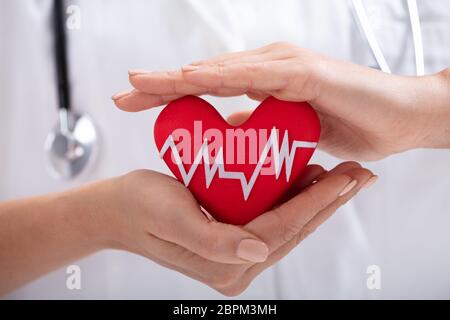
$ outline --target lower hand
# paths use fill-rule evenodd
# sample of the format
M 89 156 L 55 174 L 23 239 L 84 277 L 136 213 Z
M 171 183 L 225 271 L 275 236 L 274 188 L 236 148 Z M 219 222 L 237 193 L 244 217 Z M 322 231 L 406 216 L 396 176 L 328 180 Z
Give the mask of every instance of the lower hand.
M 241 293 L 258 274 L 281 259 L 306 237 L 318 227 L 342 205 L 355 195 L 361 187 L 372 182 L 376 177 L 368 170 L 353 162 L 346 162 L 328 172 L 316 165 L 308 166 L 302 177 L 301 183 L 295 184 L 289 201 L 270 211 L 263 214 L 245 226 L 228 225 L 208 219 L 203 213 L 199 205 L 187 189 L 175 179 L 155 172 L 143 170 L 131 173 L 112 182 L 116 186 L 105 189 L 116 190 L 107 197 L 108 204 L 103 225 L 109 227 L 105 236 L 113 247 L 137 253 L 171 269 L 175 270 L 204 283 L 226 295 L 235 295 Z
M 259 273 L 283 257 L 299 242 L 326 220 L 336 209 L 355 195 L 360 188 L 373 182 L 376 177 L 356 163 L 343 163 L 328 173 L 319 166 L 310 166 L 305 169 L 301 182 L 295 184 L 287 196 L 289 201 L 260 216 L 245 226 L 236 226 L 220 223 L 207 218 L 189 191 L 175 179 L 155 172 L 143 170 L 60 193 L 5 202 L 0 202 L 0 295 L 7 293 L 49 272 L 99 250 L 112 248 L 125 250 L 142 255 L 164 266 L 183 273 L 208 285 L 227 295 L 234 295 L 242 292 Z

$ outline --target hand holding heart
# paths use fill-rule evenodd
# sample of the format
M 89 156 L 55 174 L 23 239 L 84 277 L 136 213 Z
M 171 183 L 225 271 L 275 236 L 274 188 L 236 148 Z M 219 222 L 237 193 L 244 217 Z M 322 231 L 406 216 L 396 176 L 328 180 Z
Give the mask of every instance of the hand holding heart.
M 235 295 L 241 293 L 258 274 L 281 259 L 301 241 L 317 228 L 342 205 L 355 195 L 374 176 L 370 171 L 353 162 L 346 162 L 328 172 L 316 165 L 307 166 L 301 179 L 294 184 L 289 200 L 283 204 L 268 211 L 244 226 L 236 226 L 225 224 L 208 219 L 190 192 L 177 180 L 155 172 L 143 170 L 134 172 L 114 180 L 114 187 L 98 186 L 102 190 L 113 190 L 111 194 L 107 194 L 104 200 L 96 199 L 96 203 L 107 203 L 108 220 L 103 224 L 109 227 L 105 238 L 109 238 L 115 248 L 127 250 L 144 256 L 162 265 L 177 271 L 206 284 L 226 295 Z M 92 189 L 89 194 L 96 193 Z
M 450 139 L 448 134 L 450 114 L 449 95 L 450 73 L 449 69 L 435 75 L 423 77 L 407 77 L 386 74 L 380 71 L 329 58 L 286 43 L 276 43 L 254 50 L 228 54 L 189 65 L 178 71 L 160 72 L 130 71 L 130 81 L 135 90 L 117 95 L 113 98 L 118 107 L 127 111 L 138 111 L 165 104 L 184 95 L 200 95 L 233 96 L 247 94 L 250 98 L 260 100 L 270 96 L 289 101 L 308 101 L 318 112 L 322 128 L 319 148 L 339 157 L 347 159 L 364 160 L 376 160 L 407 149 L 423 147 L 450 147 Z M 248 117 L 248 113 L 233 115 L 233 120 L 241 122 Z
M 155 140 L 161 155 L 177 178 L 188 186 L 197 199 L 179 182 L 164 175 L 149 171 L 138 171 L 123 177 L 123 194 L 113 199 L 122 199 L 115 208 L 122 208 L 114 221 L 122 221 L 115 229 L 114 235 L 122 234 L 119 247 L 143 255 L 165 266 L 181 272 L 214 288 L 225 295 L 235 295 L 241 293 L 258 274 L 282 258 L 302 240 L 312 232 L 362 187 L 370 185 L 376 178 L 370 171 L 353 162 L 343 163 L 328 173 L 316 164 L 305 167 L 315 147 L 294 151 L 290 181 L 275 178 L 272 172 L 266 176 L 258 174 L 253 189 L 247 198 L 243 195 L 238 181 L 228 180 L 214 173 L 215 178 L 207 188 L 208 172 L 213 166 L 208 159 L 210 150 L 206 149 L 208 154 L 197 167 L 191 161 L 204 153 L 201 148 L 194 148 L 195 143 L 190 137 L 193 132 L 201 131 L 199 146 L 209 129 L 222 134 L 231 127 L 205 100 L 191 96 L 175 101 L 160 114 L 155 125 Z M 308 145 L 318 140 L 319 128 L 317 116 L 307 104 L 284 102 L 273 98 L 265 100 L 244 126 L 237 128 L 246 131 L 255 128 L 266 130 L 273 126 L 288 131 L 290 139 Z M 225 169 L 233 178 L 241 169 L 243 173 L 255 172 L 258 165 L 229 163 L 223 163 Z M 180 141 L 188 148 L 178 149 L 174 142 L 175 132 L 180 129 L 189 134 Z M 200 204 L 221 222 L 215 220 L 207 213 L 203 213 Z M 196 128 L 195 122 L 202 123 L 200 129 Z M 219 148 L 227 149 L 222 140 Z M 286 201 L 278 206 L 273 206 L 281 200 Z M 286 162 L 282 165 L 287 171 L 288 166 Z M 124 220 L 122 211 L 128 213 Z M 204 168 L 199 171 L 191 169 Z
M 236 295 L 243 291 L 257 275 L 283 257 L 363 187 L 371 184 L 376 179 L 371 172 L 352 162 L 344 163 L 328 172 L 319 166 L 304 166 L 310 155 L 306 151 L 293 167 L 292 182 L 274 188 L 279 194 L 272 199 L 255 191 L 267 207 L 257 207 L 256 211 L 244 210 L 245 220 L 231 220 L 241 226 L 226 224 L 209 219 L 188 189 L 175 179 L 150 171 L 143 170 L 58 194 L 0 203 L 2 226 L 0 249 L 0 294 L 10 291 L 73 260 L 106 248 L 116 248 L 131 251 L 207 284 L 226 295 Z M 259 49 L 226 55 L 192 64 L 173 72 L 130 72 L 130 81 L 135 90 L 113 96 L 117 106 L 126 111 L 138 111 L 165 104 L 183 96 L 209 94 L 220 96 L 246 95 L 260 101 L 270 96 L 294 103 L 308 101 L 318 112 L 322 129 L 319 147 L 335 155 L 346 158 L 372 160 L 405 150 L 419 147 L 450 148 L 450 69 L 425 77 L 407 77 L 395 76 L 321 56 L 286 43 L 278 43 Z M 228 121 L 233 125 L 255 123 L 258 111 L 247 122 L 248 112 L 233 115 Z M 315 136 L 297 136 L 295 142 L 304 143 L 310 148 Z M 305 116 L 292 110 L 285 118 L 292 116 L 292 123 Z M 273 200 L 285 196 L 283 204 L 273 207 Z M 202 196 L 196 188 L 191 188 L 198 198 Z M 290 128 L 297 135 L 306 133 Z M 277 122 L 282 128 L 287 123 Z M 246 205 L 237 203 L 241 209 Z M 219 122 L 225 128 L 229 125 Z
M 298 102 L 307 101 L 315 108 L 320 119 L 321 131 L 319 147 L 339 157 L 366 160 L 380 159 L 391 154 L 418 147 L 450 147 L 448 135 L 440 134 L 448 131 L 449 107 L 448 85 L 450 77 L 448 70 L 434 76 L 422 77 L 405 77 L 392 75 L 322 56 L 286 43 L 277 43 L 259 49 L 225 55 L 191 64 L 177 71 L 161 72 L 130 71 L 130 81 L 135 89 L 113 96 L 116 106 L 126 111 L 135 112 L 166 104 L 186 95 L 236 96 L 246 94 L 252 99 L 263 100 L 270 96 L 286 101 Z M 260 215 L 251 215 L 254 220 L 242 226 L 235 226 L 209 220 L 203 215 L 199 206 L 190 193 L 178 182 L 165 176 L 150 172 L 133 173 L 126 180 L 130 185 L 124 188 L 126 202 L 133 227 L 124 238 L 124 247 L 153 259 L 159 263 L 205 283 L 227 295 L 234 295 L 243 291 L 258 274 L 279 260 L 322 223 L 341 205 L 351 198 L 362 186 L 371 184 L 375 178 L 371 172 L 351 162 L 342 164 L 327 173 L 320 166 L 308 166 L 294 183 L 290 200 Z M 238 126 L 248 120 L 250 111 L 231 115 L 228 122 Z M 159 149 L 164 141 L 156 139 Z M 204 202 L 202 195 L 190 188 Z

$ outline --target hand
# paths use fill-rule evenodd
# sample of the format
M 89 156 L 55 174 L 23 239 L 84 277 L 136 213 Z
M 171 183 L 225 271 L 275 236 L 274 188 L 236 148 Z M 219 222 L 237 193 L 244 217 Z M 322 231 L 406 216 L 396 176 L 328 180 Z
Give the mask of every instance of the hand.
M 112 189 L 117 190 L 108 196 L 108 219 L 103 225 L 110 226 L 108 233 L 109 243 L 115 243 L 114 247 L 142 255 L 164 266 L 177 271 L 206 284 L 226 295 L 235 295 L 241 293 L 258 274 L 282 258 L 340 207 L 357 193 L 361 187 L 372 183 L 377 178 L 370 171 L 353 162 L 346 162 L 327 173 L 321 166 L 313 165 L 307 167 L 300 183 L 295 184 L 290 195 L 291 199 L 280 206 L 260 216 L 245 226 L 236 226 L 224 224 L 207 218 L 189 191 L 181 184 L 172 178 L 155 172 L 143 170 L 131 173 L 121 178 Z
M 259 273 L 286 255 L 293 247 L 321 224 L 340 206 L 356 194 L 362 186 L 368 186 L 376 180 L 376 176 L 356 163 L 350 162 L 342 164 L 328 173 L 319 166 L 310 166 L 305 169 L 301 182 L 295 183 L 284 204 L 262 215 L 245 226 L 234 226 L 212 221 L 206 217 L 189 191 L 175 179 L 155 172 L 143 170 L 60 193 L 0 203 L 0 296 L 49 272 L 99 250 L 113 248 L 134 252 L 205 283 L 225 294 L 232 295 L 242 292 Z
M 113 97 L 117 106 L 125 111 L 139 111 L 167 103 L 172 100 L 188 94 L 196 95 L 209 94 L 219 96 L 233 96 L 247 94 L 251 99 L 261 100 L 271 95 L 282 100 L 297 101 L 308 101 L 318 112 L 321 120 L 322 132 L 319 148 L 342 158 L 362 160 L 376 160 L 408 149 L 422 147 L 450 147 L 450 69 L 433 76 L 421 77 L 410 77 L 391 75 L 375 70 L 322 56 L 287 43 L 276 43 L 265 47 L 250 51 L 228 54 L 186 66 L 179 71 L 167 72 L 158 72 L 130 71 L 130 81 L 135 90 L 117 95 Z M 243 122 L 248 117 L 249 111 L 231 116 L 233 122 Z

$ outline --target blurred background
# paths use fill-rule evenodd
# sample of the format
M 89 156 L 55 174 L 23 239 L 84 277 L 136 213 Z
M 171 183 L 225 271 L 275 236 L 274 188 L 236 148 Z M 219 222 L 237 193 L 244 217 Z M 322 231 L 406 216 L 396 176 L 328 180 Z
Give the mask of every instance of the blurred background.
M 63 3 L 73 8 L 67 15 L 74 27 L 67 30 L 70 78 L 73 106 L 76 111 L 89 113 L 98 129 L 100 141 L 96 163 L 74 181 L 60 181 L 53 179 L 46 168 L 44 142 L 49 131 L 58 122 L 57 97 L 51 16 L 53 0 L 0 0 L 0 201 L 63 190 L 92 181 L 123 174 L 141 167 L 170 173 L 158 156 L 152 135 L 154 122 L 161 108 L 134 114 L 125 113 L 115 108 L 110 98 L 112 94 L 129 88 L 128 69 L 175 70 L 186 64 L 226 52 L 246 50 L 278 41 L 286 41 L 333 57 L 376 68 L 377 64 L 356 16 L 352 0 L 214 0 L 71 0 Z M 366 165 L 381 177 L 374 187 L 361 193 L 282 261 L 262 274 L 239 298 L 252 299 L 323 299 L 450 298 L 450 150 L 414 150 Z M 77 262 L 82 271 L 82 289 L 69 291 L 66 287 L 66 267 L 54 272 L 11 294 L 7 298 L 49 298 L 78 299 L 83 298 L 206 299 L 223 297 L 208 287 L 138 256 L 113 250 L 102 252 Z M 402 0 L 363 0 L 368 20 L 393 73 L 415 76 L 414 48 L 407 4 Z M 425 73 L 431 74 L 450 66 L 450 5 L 446 0 L 418 0 L 418 6 L 424 45 Z M 204 97 L 216 106 L 224 117 L 236 111 L 255 107 L 257 103 L 245 97 L 227 98 Z M 381 287 L 374 289 L 367 285 L 371 266 L 378 266 L 381 276 Z M 329 168 L 340 161 L 319 151 L 311 161 Z

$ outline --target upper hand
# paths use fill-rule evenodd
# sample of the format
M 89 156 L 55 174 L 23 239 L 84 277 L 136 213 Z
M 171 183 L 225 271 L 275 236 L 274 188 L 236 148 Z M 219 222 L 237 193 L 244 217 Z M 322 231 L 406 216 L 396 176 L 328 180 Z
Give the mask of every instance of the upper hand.
M 178 71 L 158 72 L 130 71 L 130 81 L 135 90 L 114 96 L 116 106 L 127 111 L 138 111 L 165 104 L 184 95 L 198 95 L 207 94 L 219 96 L 233 96 L 247 94 L 250 98 L 260 100 L 270 96 L 289 101 L 308 101 L 317 111 L 321 120 L 322 131 L 319 148 L 339 157 L 361 160 L 375 160 L 397 152 L 418 147 L 429 147 L 450 146 L 450 140 L 443 134 L 449 129 L 450 109 L 447 102 L 441 96 L 448 97 L 448 83 L 443 85 L 442 78 L 446 77 L 448 82 L 450 72 L 426 77 L 408 77 L 391 75 L 375 70 L 322 56 L 287 43 L 276 43 L 259 49 L 229 54 L 191 64 Z M 242 122 L 249 116 L 249 112 L 232 115 L 233 122 Z M 435 106 L 447 104 L 446 108 L 439 109 Z

